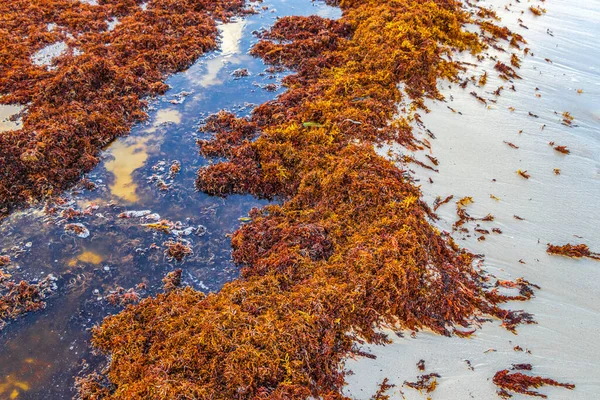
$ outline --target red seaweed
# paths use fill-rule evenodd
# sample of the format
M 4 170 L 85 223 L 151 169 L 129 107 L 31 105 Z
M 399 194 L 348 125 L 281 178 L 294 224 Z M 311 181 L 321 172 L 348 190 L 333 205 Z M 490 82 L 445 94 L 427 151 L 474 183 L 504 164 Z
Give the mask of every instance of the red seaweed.
M 263 32 L 252 53 L 269 63 L 293 69 L 295 73 L 283 79 L 288 91 L 256 108 L 249 119 L 238 119 L 223 112 L 209 119 L 203 130 L 215 136 L 198 142 L 203 155 L 220 159 L 198 170 L 196 188 L 213 196 L 248 194 L 279 201 L 250 212 L 247 221 L 232 235 L 233 259 L 242 268 L 240 278 L 224 285 L 218 293 L 204 294 L 188 287 L 175 288 L 140 302 L 109 318 L 93 330 L 93 346 L 112 357 L 104 375 L 80 381 L 81 398 L 168 398 L 261 399 L 317 398 L 342 399 L 345 372 L 340 364 L 348 355 L 365 355 L 355 348 L 357 342 L 386 343 L 390 340 L 378 329 L 387 326 L 415 331 L 426 328 L 439 334 L 469 336 L 472 321 L 483 315 L 499 318 L 511 332 L 520 323 L 532 323 L 531 314 L 501 309 L 498 304 L 507 300 L 494 292 L 488 277 L 474 267 L 474 255 L 459 247 L 429 223 L 436 215 L 421 198 L 421 192 L 396 164 L 376 154 L 373 145 L 391 141 L 411 149 L 419 147 L 408 121 L 419 117 L 416 111 L 397 116 L 397 104 L 409 100 L 412 110 L 424 109 L 424 97 L 442 99 L 437 87 L 439 78 L 456 82 L 463 66 L 447 58 L 455 49 L 479 52 L 485 47 L 478 35 L 461 28 L 469 22 L 482 23 L 467 12 L 462 3 L 454 0 L 384 2 L 373 0 L 348 0 L 340 3 L 344 16 L 337 22 L 318 17 L 283 17 L 269 31 Z M 424 375 L 412 387 L 434 391 L 437 374 Z M 496 41 L 492 33 L 484 43 Z M 480 220 L 494 220 L 491 214 Z M 398 89 L 403 82 L 405 94 Z
M 584 244 L 573 245 L 571 244 L 561 245 L 557 245 L 547 244 L 547 253 L 553 255 L 560 255 L 573 258 L 579 258 L 586 257 L 591 259 L 600 260 L 600 253 L 591 252 L 588 246 Z
M 164 94 L 169 87 L 163 82 L 168 75 L 186 69 L 205 52 L 216 48 L 218 35 L 215 19 L 226 20 L 235 14 L 244 13 L 245 0 L 214 1 L 210 0 L 152 0 L 144 11 L 140 6 L 143 0 L 102 0 L 97 6 L 77 1 L 54 0 L 0 1 L 0 104 L 26 104 L 26 111 L 22 114 L 23 128 L 0 135 L 0 218 L 14 207 L 33 200 L 54 195 L 76 183 L 82 175 L 97 164 L 99 151 L 117 137 L 126 134 L 134 123 L 144 120 L 147 102 L 144 98 Z M 36 52 L 48 45 L 65 42 L 66 52 L 54 58 L 49 66 L 36 64 L 32 59 Z M 109 30 L 106 21 L 116 17 L 120 21 L 114 30 Z M 48 24 L 54 24 L 54 29 L 48 30 Z
M 526 375 L 520 372 L 511 372 L 505 369 L 497 372 L 493 377 L 493 381 L 500 389 L 498 392 L 499 397 L 508 398 L 512 397 L 511 392 L 523 394 L 536 397 L 547 398 L 547 396 L 541 393 L 531 389 L 536 389 L 545 385 L 550 386 L 564 387 L 570 390 L 574 389 L 575 385 L 568 383 L 561 383 L 551 379 L 537 376 L 532 376 Z M 522 368 L 514 368 L 517 369 L 531 370 L 531 366 L 527 364 Z

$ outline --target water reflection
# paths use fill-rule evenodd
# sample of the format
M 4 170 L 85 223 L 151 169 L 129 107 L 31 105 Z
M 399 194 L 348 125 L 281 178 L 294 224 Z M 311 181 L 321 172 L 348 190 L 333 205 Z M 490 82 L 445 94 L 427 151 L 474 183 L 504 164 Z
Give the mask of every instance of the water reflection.
M 139 197 L 137 193 L 138 184 L 135 182 L 133 172 L 145 165 L 151 151 L 157 151 L 159 137 L 150 135 L 152 136 L 132 136 L 118 141 L 113 144 L 110 149 L 110 154 L 113 158 L 105 163 L 105 167 L 108 172 L 112 173 L 113 177 L 113 181 L 109 186 L 112 195 L 130 203 L 135 203 L 139 201 Z M 162 126 L 169 123 L 177 124 L 181 123 L 182 114 L 178 110 L 169 108 L 170 109 L 162 109 L 157 112 L 153 125 L 144 131 L 146 133 L 154 133 Z M 150 145 L 154 142 L 154 146 Z
M 0 395 L 4 398 L 15 399 L 19 397 L 21 393 L 29 390 L 30 386 L 28 382 L 18 380 L 15 376 L 9 375 L 4 378 L 4 380 L 0 380 Z M 31 358 L 27 360 L 33 361 Z
M 218 56 L 206 61 L 206 69 L 205 73 L 198 77 L 195 83 L 204 88 L 217 85 L 222 84 L 223 80 L 219 78 L 219 73 L 224 69 L 227 64 L 233 64 L 237 65 L 242 62 L 242 58 L 238 56 L 241 52 L 240 45 L 244 29 L 246 24 L 244 20 L 235 21 L 217 26 L 221 36 L 221 50 Z M 196 75 L 192 74 L 190 76 L 194 77 Z
M 143 137 L 136 137 L 127 140 L 123 140 L 116 143 L 111 147 L 110 153 L 114 158 L 106 163 L 105 168 L 114 175 L 114 179 L 113 183 L 109 185 L 111 193 L 121 199 L 131 203 L 137 202 L 139 198 L 136 192 L 137 187 L 137 183 L 134 182 L 133 173 L 136 169 L 142 167 L 148 158 L 148 149 L 147 144 L 151 138 Z
M 129 136 L 117 140 L 106 150 L 106 157 L 87 177 L 96 188 L 79 187 L 63 196 L 59 205 L 38 206 L 12 214 L 0 224 L 0 254 L 10 255 L 13 263 L 7 268 L 15 279 L 35 280 L 52 273 L 58 277 L 58 292 L 48 300 L 46 309 L 11 322 L 0 334 L 0 400 L 15 394 L 20 399 L 72 399 L 74 378 L 84 363 L 96 368 L 98 360 L 89 353 L 89 329 L 107 315 L 120 310 L 108 303 L 106 296 L 118 286 L 126 289 L 146 286 L 142 296 L 153 295 L 160 291 L 164 275 L 177 268 L 183 268 L 183 284 L 205 291 L 215 291 L 238 275 L 237 267 L 231 263 L 231 246 L 229 236 L 252 207 L 260 207 L 267 203 L 248 196 L 232 196 L 223 200 L 196 192 L 194 185 L 197 169 L 208 162 L 197 155 L 198 126 L 206 116 L 225 108 L 240 115 L 247 115 L 256 104 L 272 99 L 275 93 L 255 89 L 278 78 L 264 72 L 266 65 L 246 54 L 255 40 L 252 32 L 273 24 L 277 16 L 297 14 L 309 15 L 335 9 L 307 0 L 294 1 L 268 0 L 262 3 L 277 13 L 267 12 L 220 25 L 222 49 L 200 60 L 184 73 L 173 75 L 167 82 L 172 89 L 165 96 L 150 102 L 150 124 L 135 126 Z M 194 254 L 179 264 L 165 259 L 163 243 L 177 236 L 189 242 Z M 69 223 L 83 224 L 91 232 L 89 237 L 79 238 L 65 233 L 64 226 Z M 252 79 L 235 79 L 230 74 L 241 66 L 248 69 Z M 147 224 L 162 221 L 174 228 L 167 232 L 149 228 Z M 180 170 L 174 174 L 170 172 L 172 165 L 180 165 Z
M 95 252 L 87 250 L 84 251 L 84 252 L 77 256 L 76 260 L 81 262 L 95 265 L 99 265 L 103 260 L 104 258 L 99 254 Z

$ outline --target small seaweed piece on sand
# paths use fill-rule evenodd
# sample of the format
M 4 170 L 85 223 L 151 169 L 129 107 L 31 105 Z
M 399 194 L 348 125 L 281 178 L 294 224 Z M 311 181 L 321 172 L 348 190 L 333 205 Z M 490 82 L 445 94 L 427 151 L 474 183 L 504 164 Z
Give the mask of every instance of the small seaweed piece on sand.
M 573 258 L 580 258 L 585 257 L 597 260 L 600 260 L 600 253 L 591 252 L 588 246 L 584 244 L 572 245 L 573 244 L 557 245 L 547 244 L 547 253 L 553 255 L 560 255 Z
M 563 387 L 571 390 L 576 387 L 574 384 L 566 383 L 561 383 L 551 379 L 537 376 L 532 376 L 519 372 L 511 372 L 506 369 L 496 372 L 493 378 L 493 383 L 499 387 L 498 395 L 503 398 L 509 398 L 513 396 L 509 393 L 512 392 L 536 397 L 547 398 L 547 396 L 541 393 L 531 389 L 536 389 L 546 385 L 551 386 Z M 523 368 L 527 370 L 529 368 Z
M 437 387 L 437 378 L 442 377 L 436 373 L 428 373 L 430 374 L 419 375 L 417 382 L 409 382 L 405 381 L 404 385 L 422 392 L 429 393 L 433 392 Z
M 389 400 L 391 396 L 384 394 L 388 391 L 396 386 L 397 385 L 391 384 L 389 383 L 389 379 L 386 377 L 380 384 L 378 389 L 376 393 L 372 396 L 371 396 L 370 400 Z
M 531 364 L 526 363 L 522 363 L 520 364 L 512 364 L 511 369 L 514 370 L 526 370 L 530 371 L 533 368 Z
M 571 126 L 574 120 L 574 117 L 567 111 L 566 111 L 562 113 L 563 118 L 562 123 L 562 124 L 567 126 Z
M 530 12 L 536 16 L 540 16 L 547 12 L 546 11 L 545 9 L 539 6 L 530 6 L 529 8 Z
M 561 145 L 553 147 L 555 148 L 553 149 L 563 154 L 570 154 L 570 150 L 565 146 Z
M 436 211 L 441 206 L 450 202 L 454 197 L 453 195 L 449 195 L 444 199 L 442 201 L 441 197 L 437 197 L 435 200 L 433 206 L 434 204 L 433 210 Z
M 420 371 L 424 371 L 425 369 L 425 360 L 422 359 L 417 363 L 417 367 Z

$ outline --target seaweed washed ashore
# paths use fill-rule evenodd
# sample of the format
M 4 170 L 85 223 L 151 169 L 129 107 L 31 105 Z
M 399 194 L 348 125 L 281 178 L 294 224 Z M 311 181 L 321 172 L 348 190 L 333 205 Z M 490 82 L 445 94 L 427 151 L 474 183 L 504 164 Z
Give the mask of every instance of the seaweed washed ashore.
M 164 82 L 167 75 L 186 69 L 205 52 L 216 48 L 218 34 L 215 19 L 226 20 L 235 15 L 254 11 L 246 8 L 244 0 L 154 0 L 145 2 L 141 0 L 102 0 L 96 3 L 64 0 L 1 0 L 0 5 L 0 105 L 27 105 L 21 113 L 22 126 L 19 130 L 0 132 L 0 218 L 16 206 L 56 194 L 72 185 L 97 164 L 99 151 L 117 137 L 128 133 L 132 125 L 146 118 L 144 97 L 164 94 L 168 87 Z
M 250 220 L 232 236 L 233 260 L 243 267 L 241 278 L 225 285 L 220 292 L 206 295 L 190 288 L 170 288 L 167 292 L 132 305 L 94 329 L 93 345 L 111 357 L 105 371 L 79 380 L 81 398 L 197 398 L 230 399 L 344 398 L 344 356 L 361 354 L 356 342 L 386 343 L 387 339 L 377 328 L 390 325 L 398 329 L 429 329 L 443 335 L 470 336 L 476 323 L 493 316 L 514 332 L 519 323 L 534 323 L 531 314 L 499 308 L 501 302 L 529 299 L 533 293 L 529 282 L 520 279 L 515 295 L 498 294 L 496 282 L 474 267 L 476 256 L 460 248 L 428 222 L 436 215 L 420 198 L 420 191 L 395 164 L 375 154 L 373 146 L 390 140 L 412 149 L 422 147 L 412 134 L 410 121 L 418 120 L 424 97 L 442 98 L 436 87 L 439 78 L 456 82 L 463 67 L 451 57 L 456 50 L 480 54 L 488 45 L 499 49 L 503 40 L 517 56 L 524 38 L 494 24 L 495 16 L 491 10 L 450 0 L 421 2 L 401 0 L 387 2 L 347 0 L 340 3 L 344 17 L 336 21 L 315 17 L 282 17 L 270 31 L 264 33 L 252 52 L 277 68 L 286 67 L 297 71 L 283 81 L 289 90 L 275 100 L 257 107 L 251 119 L 239 119 L 225 112 L 212 117 L 203 129 L 214 134 L 214 140 L 199 141 L 202 154 L 221 161 L 198 171 L 197 189 L 219 196 L 247 193 L 263 198 L 280 199 L 282 203 L 251 211 Z M 501 64 L 498 69 L 506 80 L 518 77 L 510 65 Z M 471 22 L 482 30 L 479 35 L 463 28 Z M 405 105 L 397 116 L 397 104 Z M 403 83 L 406 96 L 397 86 Z

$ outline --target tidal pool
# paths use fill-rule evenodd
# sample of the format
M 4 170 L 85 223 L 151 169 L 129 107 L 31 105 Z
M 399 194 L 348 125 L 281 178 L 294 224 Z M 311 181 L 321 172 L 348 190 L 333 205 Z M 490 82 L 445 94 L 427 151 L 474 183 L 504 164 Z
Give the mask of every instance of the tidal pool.
M 37 399 L 67 399 L 73 397 L 74 376 L 96 367 L 101 359 L 90 353 L 89 329 L 108 315 L 121 310 L 108 302 L 107 297 L 118 288 L 134 288 L 142 296 L 154 294 L 162 287 L 162 277 L 175 269 L 183 268 L 183 283 L 204 291 L 214 291 L 237 276 L 237 268 L 231 263 L 229 234 L 239 227 L 250 209 L 267 204 L 250 196 L 233 196 L 223 199 L 208 196 L 195 190 L 194 183 L 197 169 L 208 162 L 198 154 L 196 141 L 202 134 L 197 131 L 204 118 L 225 108 L 241 116 L 249 114 L 254 106 L 271 99 L 284 89 L 274 93 L 261 89 L 265 85 L 279 82 L 283 75 L 266 73 L 263 62 L 246 54 L 257 39 L 251 32 L 272 26 L 277 17 L 285 15 L 306 15 L 339 16 L 339 10 L 308 0 L 296 1 L 270 0 L 259 4 L 267 7 L 261 13 L 220 25 L 221 49 L 201 58 L 187 71 L 171 76 L 167 82 L 171 88 L 166 95 L 151 102 L 148 121 L 133 128 L 130 135 L 117 140 L 105 150 L 102 162 L 85 177 L 92 184 L 80 185 L 64 194 L 59 202 L 48 205 L 43 204 L 15 212 L 0 223 L 0 255 L 9 255 L 13 261 L 7 271 L 16 280 L 36 281 L 50 274 L 56 276 L 58 289 L 47 301 L 47 309 L 13 320 L 0 333 L 0 398 Z M 163 243 L 171 239 L 185 240 L 194 252 L 181 263 L 165 257 Z M 22 109 L 2 106 L 0 110 L 0 131 L 19 128 L 7 119 Z M 87 238 L 76 237 L 63 229 L 67 223 L 81 223 L 91 232 Z M 168 221 L 172 229 L 168 234 L 146 226 L 161 220 Z M 231 74 L 238 68 L 248 68 L 249 76 L 238 79 Z M 130 211 L 142 211 L 129 219 L 118 216 Z M 180 172 L 171 173 L 173 163 L 180 165 Z

